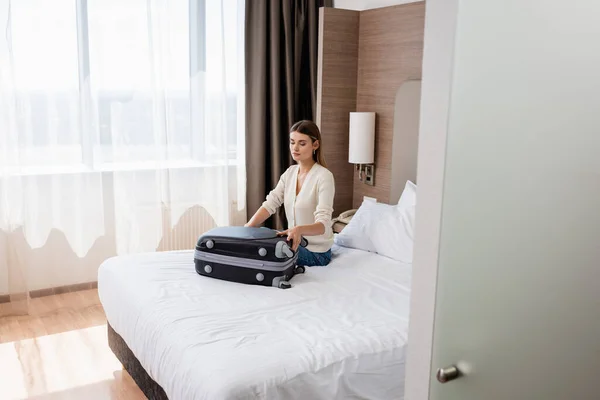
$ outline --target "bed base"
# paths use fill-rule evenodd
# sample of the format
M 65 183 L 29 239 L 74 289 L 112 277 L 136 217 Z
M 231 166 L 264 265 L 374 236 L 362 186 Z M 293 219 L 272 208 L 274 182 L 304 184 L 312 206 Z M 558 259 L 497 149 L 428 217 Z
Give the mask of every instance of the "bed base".
M 147 398 L 151 400 L 168 400 L 163 388 L 152 379 L 148 374 L 120 335 L 107 323 L 108 337 L 108 343 L 110 348 L 120 362 Z

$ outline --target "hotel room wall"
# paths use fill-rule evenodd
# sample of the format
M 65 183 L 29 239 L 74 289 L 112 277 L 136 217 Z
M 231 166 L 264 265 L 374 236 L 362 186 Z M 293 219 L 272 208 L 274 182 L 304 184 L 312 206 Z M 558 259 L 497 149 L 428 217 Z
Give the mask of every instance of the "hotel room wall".
M 376 197 L 379 201 L 388 203 L 390 199 L 394 112 L 397 90 L 404 81 L 412 79 L 421 79 L 423 49 L 425 2 L 419 2 L 363 11 L 360 14 L 359 53 L 358 62 L 357 111 L 377 112 L 376 125 L 375 163 L 376 167 L 374 186 L 367 185 L 359 181 L 357 174 L 353 174 L 353 208 L 358 208 L 364 196 Z
M 334 216 L 352 207 L 353 189 L 352 183 L 353 167 L 348 162 L 348 136 L 349 122 L 348 113 L 356 109 L 357 87 L 358 55 L 359 12 L 329 8 L 320 8 L 320 23 L 317 104 L 317 114 L 316 121 L 322 132 L 324 144 L 324 155 L 329 169 L 334 175 L 336 182 L 336 189 L 334 207 Z
M 421 79 L 425 8 L 425 2 L 412 3 L 363 11 L 356 11 L 327 8 L 322 9 L 321 44 L 319 62 L 318 123 L 327 139 L 326 159 L 336 179 L 336 195 L 334 215 L 351 208 L 357 208 L 365 195 L 376 198 L 382 202 L 390 202 L 393 128 L 396 93 L 405 80 Z M 370 111 L 377 112 L 375 158 L 376 167 L 374 187 L 360 182 L 354 166 L 348 163 L 348 114 L 353 111 Z

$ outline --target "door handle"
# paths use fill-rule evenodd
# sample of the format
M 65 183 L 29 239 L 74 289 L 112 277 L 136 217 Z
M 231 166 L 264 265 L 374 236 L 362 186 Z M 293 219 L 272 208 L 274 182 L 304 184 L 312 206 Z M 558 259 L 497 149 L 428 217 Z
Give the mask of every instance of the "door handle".
M 444 368 L 438 368 L 436 376 L 437 380 L 441 383 L 445 383 L 455 379 L 459 377 L 460 376 L 460 372 L 456 366 L 452 365 Z

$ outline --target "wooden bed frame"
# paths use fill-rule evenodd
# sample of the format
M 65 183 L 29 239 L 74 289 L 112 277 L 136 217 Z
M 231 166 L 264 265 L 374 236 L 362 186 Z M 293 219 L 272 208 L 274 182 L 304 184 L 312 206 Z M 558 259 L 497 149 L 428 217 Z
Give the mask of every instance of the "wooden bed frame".
M 151 378 L 142 366 L 139 361 L 119 334 L 115 332 L 111 325 L 107 322 L 108 338 L 108 343 L 110 348 L 126 370 L 148 399 L 157 400 L 169 400 L 162 387 Z

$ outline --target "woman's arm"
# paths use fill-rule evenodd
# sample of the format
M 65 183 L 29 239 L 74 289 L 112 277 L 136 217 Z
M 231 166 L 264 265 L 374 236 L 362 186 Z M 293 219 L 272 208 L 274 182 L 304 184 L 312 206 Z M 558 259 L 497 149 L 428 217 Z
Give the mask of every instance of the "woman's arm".
M 324 223 L 318 222 L 313 224 L 307 225 L 296 226 L 294 229 L 301 235 L 306 236 L 312 236 L 321 235 L 325 233 L 325 228 L 323 224 Z
M 267 209 L 261 206 L 249 221 L 243 226 L 248 227 L 257 227 L 261 225 L 264 221 L 268 219 L 271 215 Z
M 276 212 L 279 207 L 283 204 L 284 199 L 286 171 L 280 178 L 275 188 L 270 191 L 262 205 L 248 222 L 243 226 L 250 227 L 256 227 L 263 223 L 267 219 Z
M 335 191 L 335 183 L 333 175 L 329 172 L 323 176 L 319 183 L 317 190 L 318 198 L 316 209 L 314 213 L 315 223 L 323 225 L 324 231 L 320 233 L 329 236 L 332 234 L 332 220 L 333 206 Z

